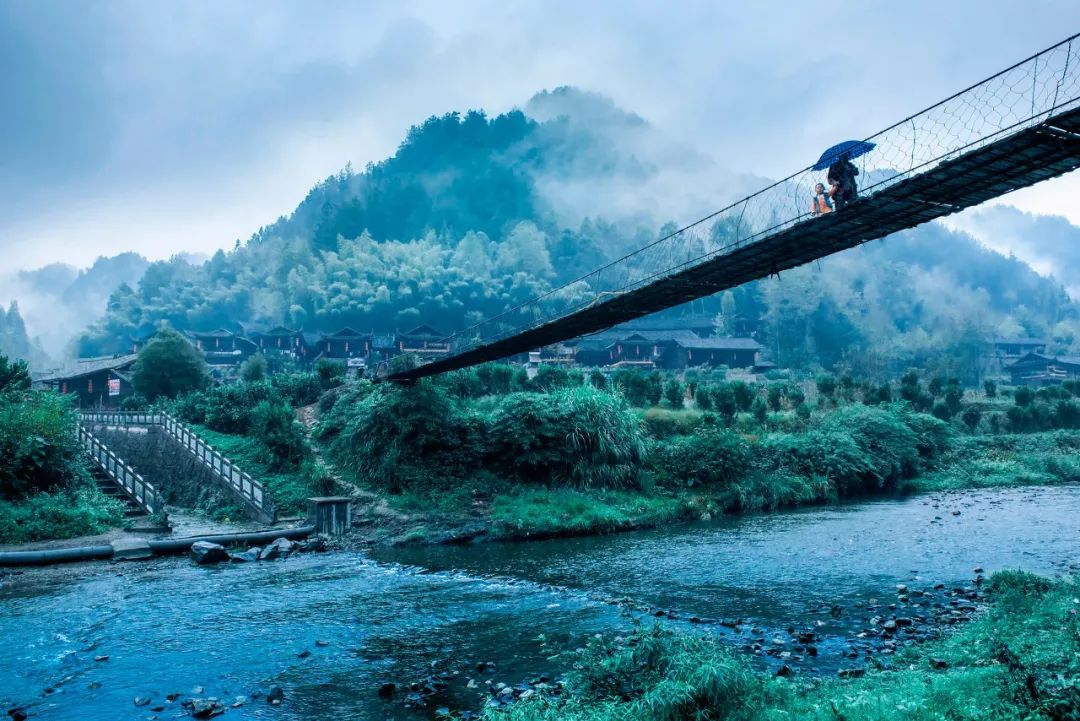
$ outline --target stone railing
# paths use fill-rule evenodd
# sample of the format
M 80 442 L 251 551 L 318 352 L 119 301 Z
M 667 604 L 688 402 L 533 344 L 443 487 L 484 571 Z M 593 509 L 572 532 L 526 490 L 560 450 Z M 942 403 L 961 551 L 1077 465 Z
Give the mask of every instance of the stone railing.
M 110 450 L 86 428 L 80 424 L 77 428 L 78 442 L 99 467 L 144 511 L 151 515 L 165 513 L 165 500 L 155 488 Z
M 142 412 L 81 412 L 80 417 L 81 422 L 117 426 L 159 426 L 172 438 L 208 468 L 210 472 L 248 506 L 265 522 L 273 522 L 276 518 L 276 511 L 272 501 L 261 483 L 237 467 L 235 463 L 207 443 L 192 430 L 169 414 L 161 412 L 152 413 Z

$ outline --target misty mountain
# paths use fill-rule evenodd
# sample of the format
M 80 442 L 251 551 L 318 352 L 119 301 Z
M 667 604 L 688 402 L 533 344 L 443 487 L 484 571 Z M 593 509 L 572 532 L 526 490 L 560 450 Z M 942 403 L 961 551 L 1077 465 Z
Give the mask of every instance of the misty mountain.
M 524 108 L 490 118 L 478 110 L 432 117 L 411 129 L 393 156 L 357 172 L 349 167 L 316 185 L 290 215 L 260 229 L 247 242 L 196 267 L 180 259 L 150 264 L 139 282 L 122 285 L 109 297 L 106 315 L 81 337 L 77 346 L 83 356 L 123 350 L 130 337 L 149 333 L 162 321 L 181 329 L 237 328 L 239 322 L 281 323 L 311 331 L 332 331 L 344 326 L 380 331 L 403 330 L 422 321 L 450 333 L 543 294 L 668 231 L 671 219 L 700 216 L 661 214 L 681 203 L 712 210 L 766 181 L 725 171 L 703 154 L 657 132 L 645 120 L 594 94 L 564 87 L 536 95 Z M 843 365 L 878 374 L 970 357 L 987 338 L 1002 332 L 1047 336 L 1056 350 L 1076 349 L 1080 332 L 1076 308 L 1060 283 L 981 245 L 972 236 L 935 223 L 822 261 L 667 313 L 715 314 L 722 327 L 725 313 L 756 319 L 759 337 L 782 364 L 804 367 Z M 589 302 L 597 292 L 585 281 L 558 292 L 559 298 Z
M 90 268 L 78 269 L 70 265 L 55 263 L 36 270 L 22 271 L 0 276 L 0 300 L 19 300 L 20 320 L 31 338 L 36 338 L 47 353 L 54 358 L 63 358 L 68 344 L 81 330 L 104 314 L 108 298 L 124 283 L 137 284 L 150 262 L 134 252 L 126 252 L 110 258 L 99 257 Z

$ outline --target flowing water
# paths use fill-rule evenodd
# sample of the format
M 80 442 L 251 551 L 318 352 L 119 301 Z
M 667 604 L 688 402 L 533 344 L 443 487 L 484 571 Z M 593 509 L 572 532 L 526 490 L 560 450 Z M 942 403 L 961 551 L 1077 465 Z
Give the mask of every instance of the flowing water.
M 527 543 L 388 549 L 370 558 L 354 553 L 298 554 L 283 561 L 204 568 L 177 557 L 144 564 L 91 564 L 5 575 L 0 583 L 0 711 L 23 704 L 33 719 L 168 719 L 189 715 L 166 694 L 214 696 L 227 702 L 279 684 L 287 696 L 279 707 L 257 698 L 227 712 L 225 719 L 430 718 L 438 707 L 478 708 L 488 681 L 514 683 L 543 673 L 558 674 L 537 637 L 542 633 L 558 648 L 580 643 L 590 634 L 628 625 L 615 597 L 705 620 L 697 632 L 733 635 L 709 619 L 739 618 L 763 631 L 805 623 L 824 607 L 853 608 L 873 598 L 895 597 L 897 586 L 969 585 L 976 569 L 1020 568 L 1043 573 L 1062 572 L 1080 560 L 1080 487 L 972 491 L 736 518 L 612 536 Z M 429 699 L 425 709 L 409 709 L 402 703 L 406 688 L 389 700 L 378 697 L 379 685 L 392 681 L 403 687 L 437 673 L 449 674 L 448 688 Z M 828 638 L 841 639 L 855 622 L 826 615 L 820 625 Z M 818 665 L 828 671 L 832 648 L 826 638 Z M 135 696 L 152 699 L 148 706 L 135 707 Z

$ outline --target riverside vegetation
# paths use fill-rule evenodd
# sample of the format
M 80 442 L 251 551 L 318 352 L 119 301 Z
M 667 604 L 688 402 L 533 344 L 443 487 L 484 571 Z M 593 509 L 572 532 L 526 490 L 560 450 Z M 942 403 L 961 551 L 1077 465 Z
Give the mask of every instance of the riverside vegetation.
M 606 375 L 544 368 L 533 378 L 506 364 L 487 365 L 406 386 L 342 380 L 340 366 L 324 361 L 314 373 L 271 376 L 245 369 L 246 381 L 187 394 L 169 403 L 170 410 L 199 428 L 213 444 L 261 476 L 283 511 L 297 511 L 308 495 L 342 492 L 338 482 L 373 495 L 393 510 L 375 521 L 381 540 L 449 540 L 481 534 L 498 538 L 608 532 L 730 512 L 767 510 L 867 496 L 975 486 L 1061 483 L 1079 480 L 1080 389 L 1072 382 L 1057 388 L 1002 390 L 990 383 L 976 393 L 942 377 L 923 381 L 912 371 L 896 383 L 872 384 L 824 375 L 812 381 L 775 380 L 759 384 L 724 379 L 724 372 L 687 372 L 684 378 L 629 370 Z M 317 419 L 308 435 L 292 409 L 307 405 Z
M 609 375 L 543 367 L 531 380 L 523 370 L 496 363 L 407 386 L 344 380 L 342 365 L 322 361 L 313 372 L 269 375 L 260 355 L 245 364 L 240 382 L 210 387 L 196 371 L 194 389 L 171 388 L 152 400 L 194 426 L 214 446 L 262 479 L 284 516 L 302 511 L 306 497 L 352 489 L 372 493 L 391 510 L 376 519 L 373 537 L 387 541 L 435 541 L 479 535 L 502 538 L 609 532 L 740 511 L 758 511 L 865 496 L 973 486 L 1059 483 L 1079 480 L 1080 389 L 1073 383 L 1035 391 L 1025 388 L 999 390 L 990 382 L 976 393 L 941 377 L 923 381 L 913 371 L 895 383 L 875 384 L 824 375 L 812 381 L 775 380 L 759 383 L 724 379 L 724 371 L 689 371 L 682 377 L 624 369 Z M 74 422 L 65 398 L 20 388 L 3 394 L 5 478 L 37 478 L 36 485 L 5 479 L 0 537 L 9 542 L 93 533 L 120 522 L 119 511 L 93 490 L 72 438 L 61 431 Z M 175 357 L 158 369 L 154 345 L 176 339 L 165 332 L 145 349 L 136 373 L 149 397 L 157 374 L 177 377 Z M 294 410 L 306 406 L 318 419 L 309 432 Z M 204 509 L 223 519 L 238 516 L 240 508 Z M 127 400 L 128 409 L 151 403 L 140 396 Z
M 880 668 L 855 678 L 803 680 L 772 677 L 762 674 L 717 639 L 653 626 L 641 626 L 621 637 L 595 637 L 584 647 L 560 654 L 572 670 L 559 694 L 537 693 L 506 708 L 485 710 L 484 719 L 507 721 L 602 721 L 620 719 L 640 721 L 675 721 L 680 719 L 866 721 L 950 720 L 1013 721 L 1020 719 L 1070 721 L 1080 718 L 1080 586 L 1075 579 L 1049 580 L 1021 572 L 1003 570 L 990 578 L 991 604 L 987 613 L 938 641 L 910 648 L 895 658 L 892 669 Z
M 75 421 L 70 399 L 57 394 L 30 390 L 30 379 L 25 363 L 12 361 L 0 354 L 0 543 L 17 543 L 98 533 L 122 524 L 123 508 L 120 503 L 103 495 L 91 480 L 85 459 L 71 430 Z

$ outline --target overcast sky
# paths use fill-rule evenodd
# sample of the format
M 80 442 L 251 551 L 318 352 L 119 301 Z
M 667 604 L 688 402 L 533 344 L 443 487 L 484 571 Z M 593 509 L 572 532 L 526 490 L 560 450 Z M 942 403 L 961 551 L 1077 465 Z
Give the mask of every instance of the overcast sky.
M 1080 29 L 1080 3 L 1075 0 L 998 0 L 811 2 L 583 2 L 579 0 L 416 2 L 210 2 L 0 0 L 0 245 L 7 267 L 35 267 L 56 259 L 86 265 L 97 256 L 132 249 L 156 259 L 181 251 L 213 252 L 293 209 L 314 183 L 351 161 L 357 168 L 390 155 L 411 124 L 452 109 L 481 108 L 493 114 L 523 105 L 535 91 L 567 84 L 601 92 L 669 134 L 709 153 L 731 170 L 778 178 L 805 165 L 836 139 L 864 136 Z M 1080 179 L 1075 174 L 1007 198 L 1024 211 L 1065 216 L 1080 225 Z

